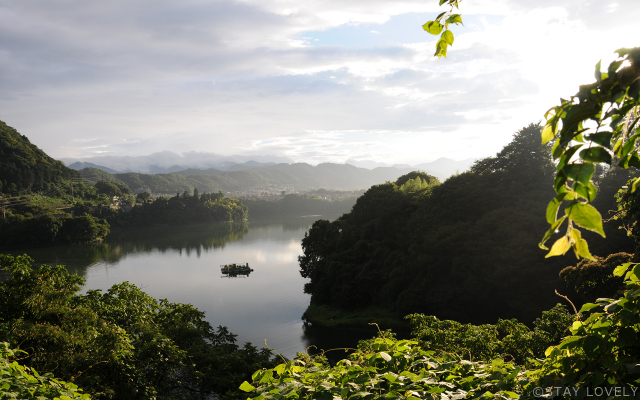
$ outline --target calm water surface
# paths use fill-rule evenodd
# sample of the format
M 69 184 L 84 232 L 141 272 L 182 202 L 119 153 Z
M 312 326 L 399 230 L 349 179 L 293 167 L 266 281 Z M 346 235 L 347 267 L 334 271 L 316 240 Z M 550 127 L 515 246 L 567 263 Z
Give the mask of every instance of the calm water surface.
M 271 348 L 290 358 L 312 345 L 319 348 L 354 347 L 359 339 L 373 337 L 374 331 L 361 332 L 329 330 L 304 325 L 301 317 L 309 303 L 310 296 L 302 292 L 306 280 L 300 276 L 297 257 L 302 254 L 301 240 L 318 216 L 274 222 L 251 222 L 247 225 L 217 224 L 170 227 L 138 228 L 112 232 L 103 244 L 43 248 L 10 252 L 17 255 L 26 252 L 38 263 L 64 264 L 70 272 L 85 276 L 86 280 L 85 290 L 98 289 L 105 291 L 114 284 L 126 281 L 133 283 L 155 298 L 165 298 L 172 302 L 190 303 L 206 313 L 206 319 L 215 327 L 221 325 L 238 335 L 239 345 L 248 342 L 263 348 L 265 339 Z M 220 273 L 220 264 L 247 263 L 255 270 L 248 276 L 228 277 Z

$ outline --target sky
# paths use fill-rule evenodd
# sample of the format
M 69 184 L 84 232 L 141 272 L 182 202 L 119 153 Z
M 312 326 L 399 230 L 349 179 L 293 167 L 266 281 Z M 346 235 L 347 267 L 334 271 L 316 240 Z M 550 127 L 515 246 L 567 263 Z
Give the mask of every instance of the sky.
M 414 165 L 444 157 L 456 160 L 492 156 L 508 143 L 517 129 L 542 120 L 546 110 L 578 91 L 578 85 L 594 82 L 594 66 L 601 58 L 608 65 L 618 48 L 640 46 L 640 3 L 636 0 L 600 1 L 578 0 L 465 0 L 459 4 L 464 26 L 451 28 L 456 38 L 446 58 L 433 58 L 437 37 L 426 33 L 420 26 L 446 9 L 436 1 L 322 0 L 135 0 L 0 0 L 0 118 L 54 158 L 87 159 L 98 156 L 139 156 L 156 153 L 240 155 L 265 161 L 269 158 L 314 164 L 323 162 Z

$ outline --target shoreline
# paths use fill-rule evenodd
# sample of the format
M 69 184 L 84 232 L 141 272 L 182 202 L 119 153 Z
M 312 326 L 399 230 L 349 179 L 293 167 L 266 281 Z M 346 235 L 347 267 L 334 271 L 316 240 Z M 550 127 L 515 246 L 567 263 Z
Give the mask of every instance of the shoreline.
M 328 328 L 341 328 L 358 330 L 369 329 L 377 324 L 379 330 L 383 331 L 389 329 L 400 332 L 410 332 L 411 328 L 410 323 L 400 316 L 394 313 L 384 309 L 373 307 L 369 307 L 365 309 L 351 310 L 344 310 L 325 305 L 319 305 L 311 304 L 307 308 L 302 317 L 304 321 L 314 326 L 318 326 Z

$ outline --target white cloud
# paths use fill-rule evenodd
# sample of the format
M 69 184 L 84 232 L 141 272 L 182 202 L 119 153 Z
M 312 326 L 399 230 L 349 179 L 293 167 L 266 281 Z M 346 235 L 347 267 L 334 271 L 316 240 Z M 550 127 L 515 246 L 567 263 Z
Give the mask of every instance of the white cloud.
M 637 46 L 638 0 L 623 0 L 613 3 L 576 0 L 530 1 L 480 0 L 462 4 L 464 27 L 455 27 L 456 40 L 447 60 L 433 58 L 436 37 L 421 31 L 420 25 L 439 10 L 437 2 L 368 0 L 307 2 L 288 0 L 257 1 L 151 0 L 90 3 L 77 0 L 20 2 L 0 0 L 0 117 L 55 157 L 78 157 L 101 154 L 139 155 L 165 151 L 184 153 L 195 150 L 225 155 L 269 152 L 308 162 L 374 158 L 389 162 L 418 163 L 444 156 L 454 158 L 482 157 L 496 153 L 518 128 L 540 119 L 546 109 L 575 92 L 580 84 L 593 81 L 593 66 L 601 58 L 610 57 L 615 48 Z

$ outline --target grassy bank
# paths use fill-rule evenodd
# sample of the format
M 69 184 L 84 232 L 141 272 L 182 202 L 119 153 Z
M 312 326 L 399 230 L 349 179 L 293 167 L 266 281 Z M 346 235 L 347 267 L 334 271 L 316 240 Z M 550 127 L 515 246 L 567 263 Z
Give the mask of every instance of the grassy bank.
M 376 323 L 381 330 L 392 329 L 395 331 L 410 331 L 410 325 L 402 316 L 380 308 L 370 307 L 365 309 L 353 310 L 344 310 L 324 305 L 316 305 L 312 304 L 307 309 L 302 317 L 313 325 L 331 328 L 342 328 L 361 329 L 370 327 L 370 323 Z

